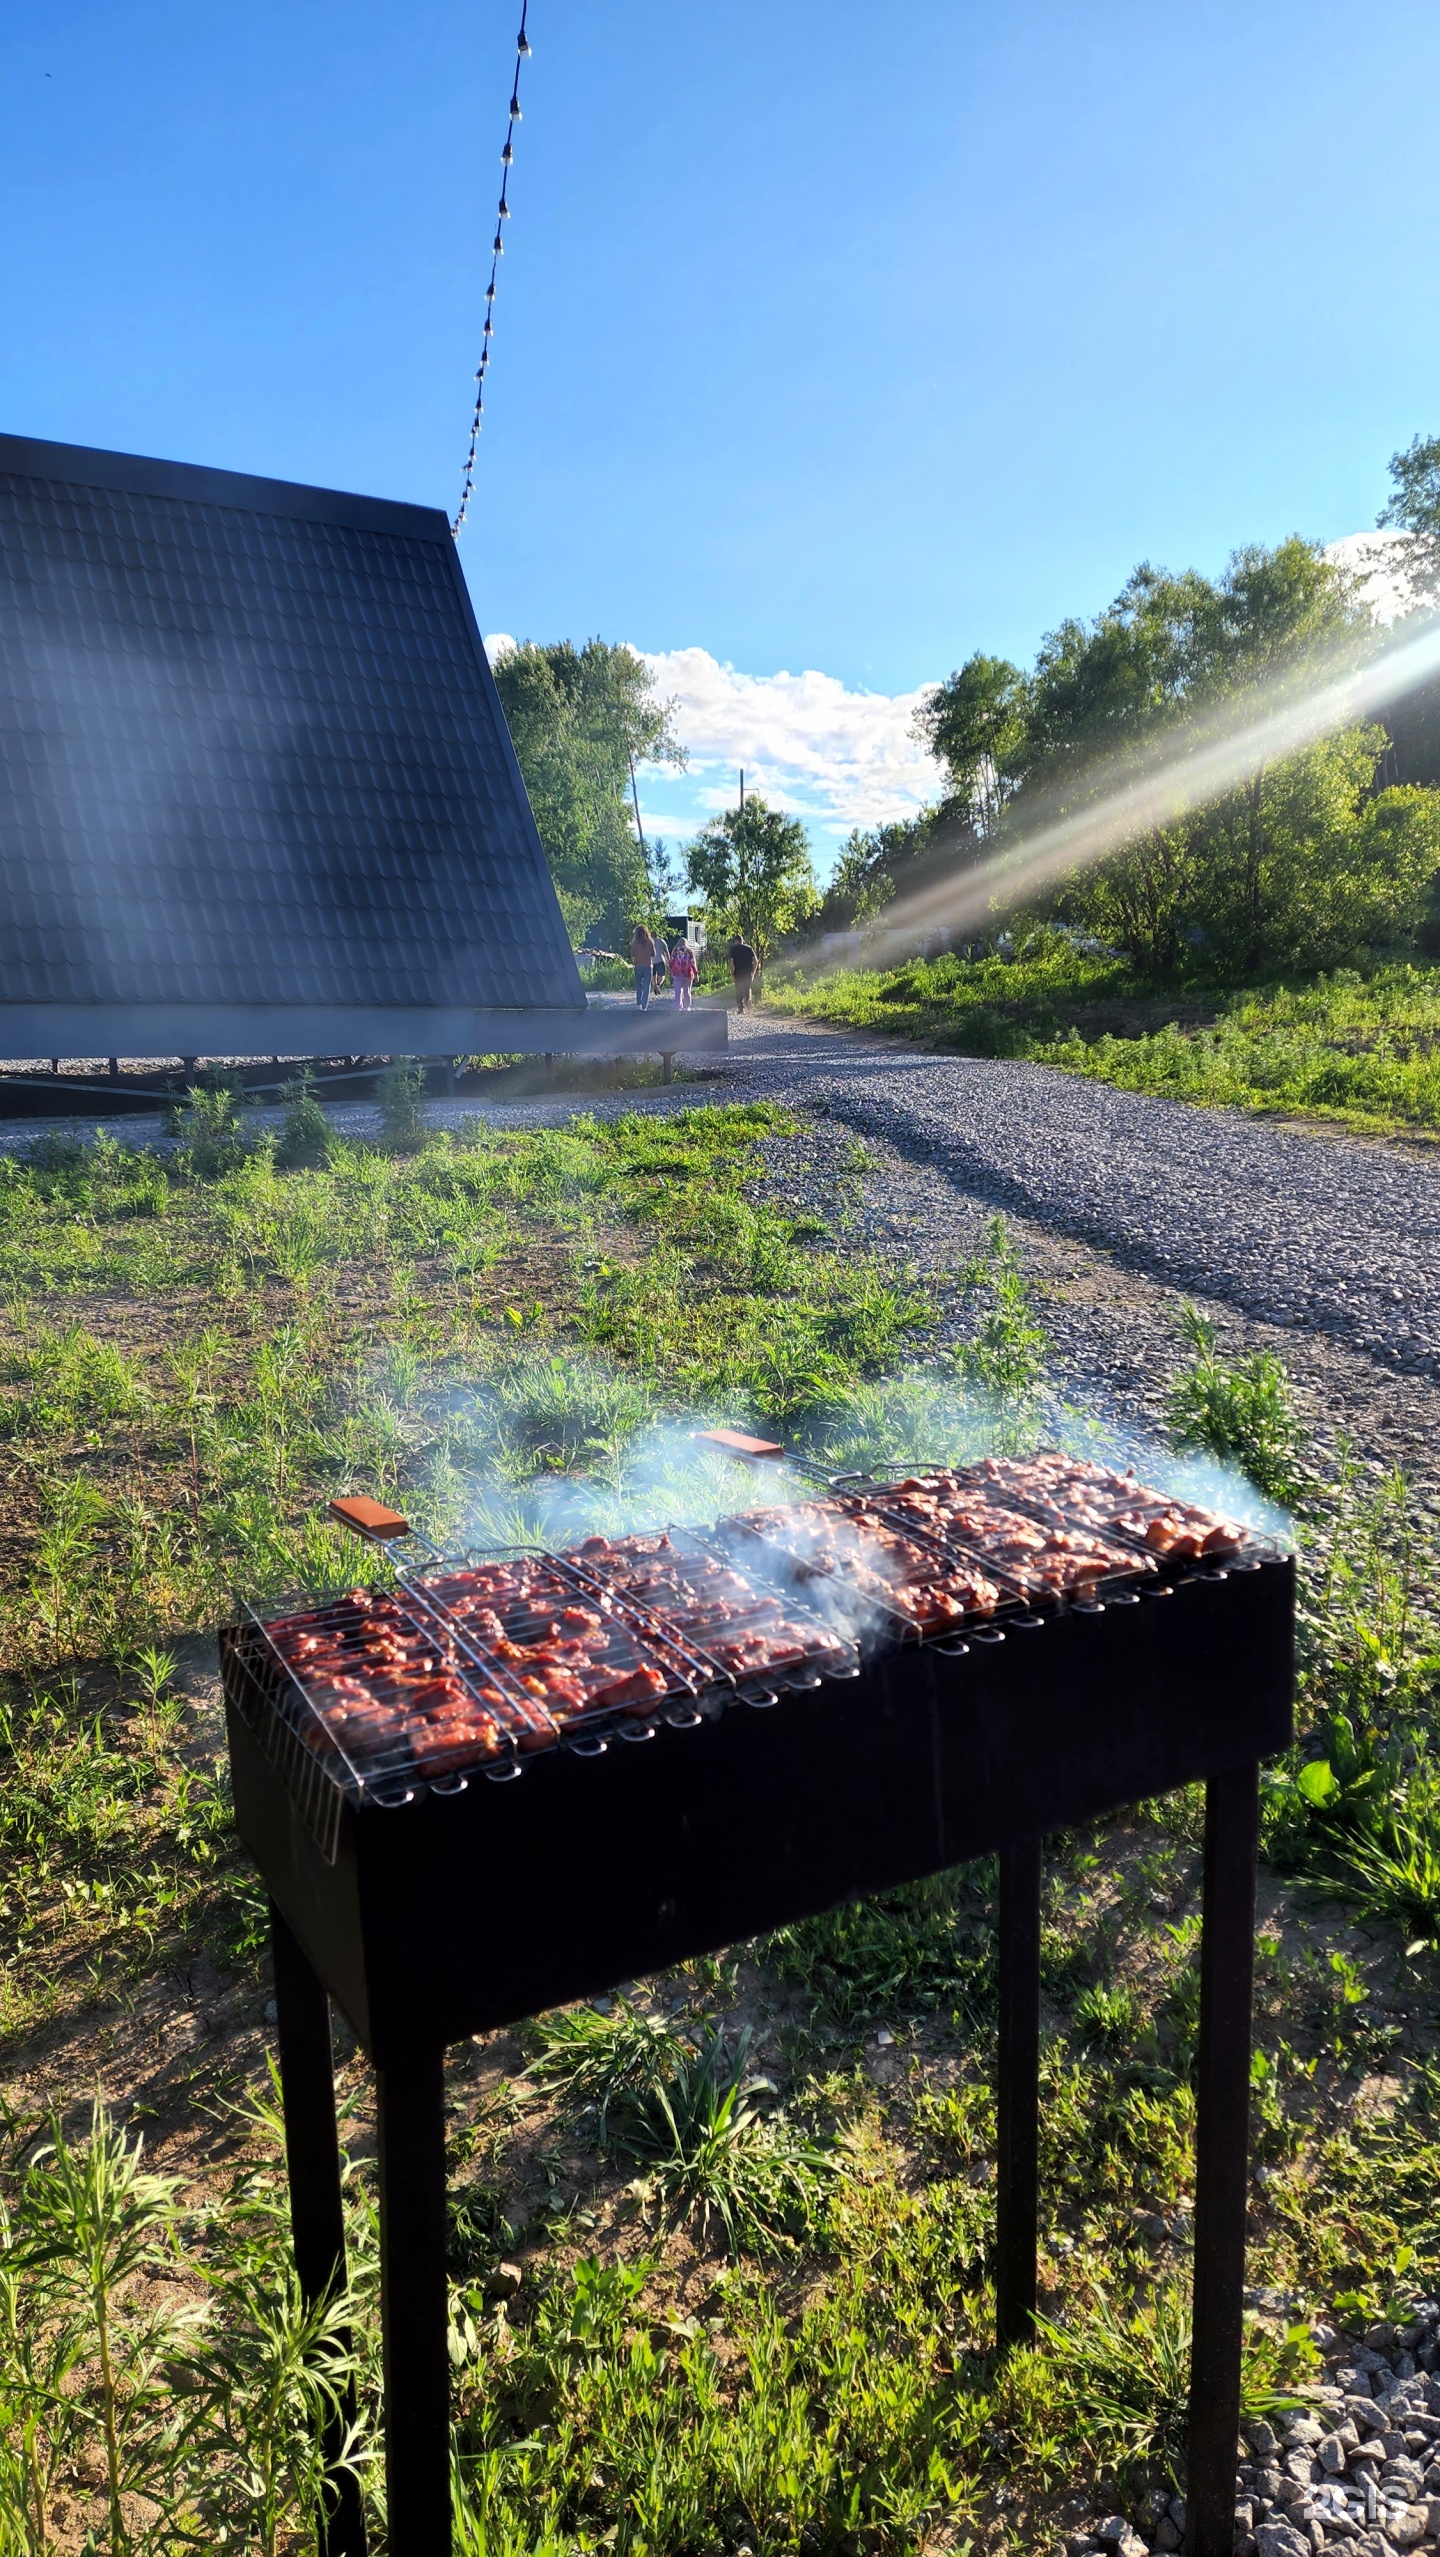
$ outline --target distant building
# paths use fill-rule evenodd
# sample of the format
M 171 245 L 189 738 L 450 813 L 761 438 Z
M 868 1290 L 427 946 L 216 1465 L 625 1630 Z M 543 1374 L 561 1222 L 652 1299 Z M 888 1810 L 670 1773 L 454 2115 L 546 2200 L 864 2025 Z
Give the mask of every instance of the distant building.
M 672 947 L 677 940 L 687 941 L 698 959 L 704 952 L 707 941 L 706 925 L 702 919 L 681 913 L 676 915 L 667 915 L 664 919 L 664 930 L 667 942 Z

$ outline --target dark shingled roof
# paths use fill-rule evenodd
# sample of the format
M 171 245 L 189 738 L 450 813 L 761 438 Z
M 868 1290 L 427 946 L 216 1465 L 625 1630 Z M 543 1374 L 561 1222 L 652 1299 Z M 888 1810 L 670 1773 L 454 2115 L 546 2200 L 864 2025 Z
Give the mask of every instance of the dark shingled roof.
M 438 511 L 114 454 L 0 436 L 0 1005 L 583 1005 L 581 984 L 444 515 Z

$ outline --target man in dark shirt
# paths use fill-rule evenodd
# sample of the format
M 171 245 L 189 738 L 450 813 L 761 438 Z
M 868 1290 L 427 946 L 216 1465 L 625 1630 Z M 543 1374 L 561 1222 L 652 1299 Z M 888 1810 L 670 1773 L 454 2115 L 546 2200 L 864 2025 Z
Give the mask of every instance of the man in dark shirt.
M 737 1010 L 743 1012 L 749 1008 L 758 964 L 757 952 L 738 934 L 730 940 L 728 952 L 734 985 Z

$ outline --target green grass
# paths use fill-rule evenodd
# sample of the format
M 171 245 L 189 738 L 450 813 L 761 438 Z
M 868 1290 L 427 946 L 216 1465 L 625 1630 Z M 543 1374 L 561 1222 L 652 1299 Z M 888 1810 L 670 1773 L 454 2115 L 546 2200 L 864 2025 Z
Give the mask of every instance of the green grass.
M 1044 1404 L 1046 1340 L 1003 1225 L 944 1295 L 965 1321 L 953 1354 L 933 1342 L 943 1291 L 754 1203 L 761 1142 L 783 1150 L 794 1123 L 763 1107 L 435 1141 L 319 1146 L 303 1112 L 289 1171 L 214 1111 L 170 1160 L 52 1138 L 29 1164 L 0 1164 L 0 1415 L 10 1490 L 0 1576 L 0 2049 L 66 2103 L 115 2084 L 114 2038 L 195 1999 L 203 1960 L 263 2005 L 263 1899 L 234 1848 L 222 1758 L 175 1683 L 184 1642 L 235 1602 L 354 1570 L 354 1549 L 316 1520 L 332 1490 L 373 1483 L 437 1529 L 543 1537 L 636 1514 L 705 1515 L 753 1495 L 753 1478 L 694 1450 L 693 1408 L 778 1424 L 835 1463 L 911 1463 L 1033 1437 Z M 472 2555 L 916 2557 L 927 2547 L 1048 2545 L 1062 2492 L 1125 2508 L 1176 2475 L 1185 2359 L 1184 2251 L 1142 2223 L 1182 2224 L 1193 2200 L 1197 1803 L 1188 1795 L 1049 1846 L 1046 1900 L 1041 2341 L 1003 2361 L 993 2353 L 993 1871 L 984 1864 L 826 1913 L 613 2002 L 540 2020 L 526 2042 L 453 2055 L 448 2084 L 458 2545 Z M 1265 1843 L 1286 1924 L 1262 1938 L 1254 2138 L 1272 2179 L 1253 2201 L 1251 2277 L 1364 2323 L 1440 2270 L 1440 2076 L 1427 2054 L 1440 1918 L 1440 1644 L 1433 1527 L 1403 1486 L 1348 1463 L 1327 1481 L 1301 1439 L 1283 1370 L 1228 1363 L 1196 1328 L 1177 1344 L 1170 1410 L 1178 1439 L 1300 1502 L 1304 1566 L 1300 1743 L 1267 1779 Z M 294 2556 L 314 2524 L 313 2417 L 347 2385 L 359 2392 L 355 2455 L 382 2557 L 374 2202 L 366 2073 L 346 2070 L 352 2294 L 307 2323 L 288 2275 L 277 2122 L 197 2070 L 167 2136 L 208 2120 L 230 2154 L 159 2177 L 110 2121 L 47 2128 L 38 2105 L 0 2117 L 0 2557 L 57 2546 L 147 2557 L 187 2544 Z M 1251 2408 L 1305 2379 L 1305 2339 L 1257 2323 L 1246 2342 Z M 1397 2091 L 1389 2110 L 1358 2101 L 1378 2070 Z
M 881 969 L 843 967 L 818 971 L 803 962 L 772 975 L 765 988 L 765 1007 L 980 1055 L 1028 1055 L 1033 1041 L 1063 1033 L 1080 1008 L 1123 1006 L 1151 992 L 1126 961 L 1083 954 L 1061 935 L 1031 935 L 1019 960 L 1006 960 L 994 954 L 969 960 L 955 953 Z
M 1025 1058 L 1132 1090 L 1216 1106 L 1312 1117 L 1375 1131 L 1440 1130 L 1440 971 L 1407 965 L 1379 968 L 1369 975 L 1343 970 L 1312 984 L 1236 991 L 1197 984 L 1169 989 L 1140 980 L 1125 962 L 1085 956 L 1051 935 L 1036 935 L 1017 960 L 945 956 L 888 970 L 842 970 L 770 984 L 768 1005 L 857 1029 L 884 1031 L 977 1055 Z
M 767 1108 L 683 1112 L 661 1124 L 634 1116 L 517 1136 L 395 1140 L 395 1152 L 334 1142 L 325 1162 L 282 1172 L 267 1147 L 234 1154 L 225 1093 L 205 1096 L 204 1133 L 168 1163 L 102 1139 L 88 1150 L 53 1143 L 29 1161 L 0 1158 L 0 1429 L 12 1461 L 11 1539 L 0 1573 L 0 1668 L 99 1656 L 114 1659 L 168 1629 L 215 1621 L 234 1601 L 331 1580 L 345 1568 L 345 1543 L 322 1522 L 326 1497 L 361 1482 L 403 1499 L 426 1524 L 447 1529 L 537 1474 L 603 1466 L 649 1417 L 679 1405 L 788 1427 L 895 1363 L 935 1320 L 930 1298 L 901 1271 L 844 1255 L 744 1195 L 760 1139 L 789 1123 Z

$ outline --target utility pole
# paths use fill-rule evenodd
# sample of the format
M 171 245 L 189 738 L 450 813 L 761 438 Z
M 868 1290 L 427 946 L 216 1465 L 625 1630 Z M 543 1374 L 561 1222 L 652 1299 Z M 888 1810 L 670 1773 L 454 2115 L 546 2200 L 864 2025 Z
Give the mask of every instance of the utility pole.
M 743 817 L 745 801 L 744 771 L 741 767 L 739 775 L 739 812 Z
M 629 753 L 628 758 L 635 817 L 642 858 L 646 850 L 638 799 L 638 791 L 633 753 Z

